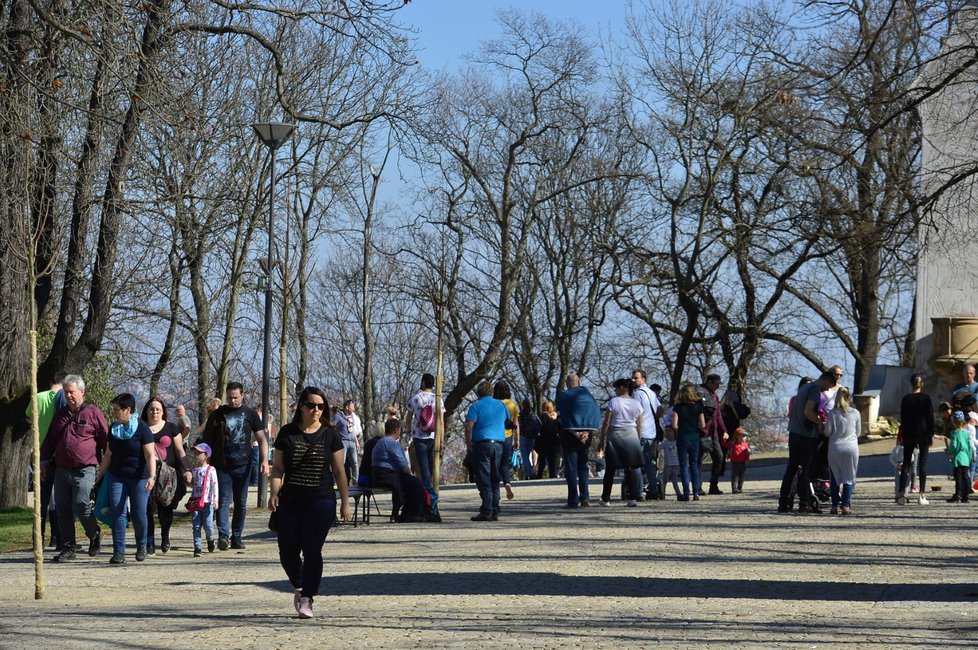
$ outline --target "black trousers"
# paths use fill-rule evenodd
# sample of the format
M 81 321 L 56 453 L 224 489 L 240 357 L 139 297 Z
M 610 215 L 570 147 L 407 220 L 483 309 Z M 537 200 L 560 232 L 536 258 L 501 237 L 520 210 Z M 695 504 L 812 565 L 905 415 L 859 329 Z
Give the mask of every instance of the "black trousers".
M 790 433 L 789 438 L 789 456 L 780 491 L 779 510 L 791 509 L 793 505 L 793 499 L 791 495 L 792 484 L 797 473 L 798 483 L 799 507 L 803 507 L 810 504 L 813 498 L 811 487 L 811 466 L 814 459 L 818 444 L 818 438 L 812 438 Z
M 922 441 L 904 440 L 904 453 L 900 481 L 900 495 L 905 495 L 912 463 L 913 452 L 915 448 L 919 450 L 918 455 L 918 466 L 919 488 L 921 494 L 925 493 L 927 472 L 926 474 L 928 452 L 929 446 L 926 441 Z

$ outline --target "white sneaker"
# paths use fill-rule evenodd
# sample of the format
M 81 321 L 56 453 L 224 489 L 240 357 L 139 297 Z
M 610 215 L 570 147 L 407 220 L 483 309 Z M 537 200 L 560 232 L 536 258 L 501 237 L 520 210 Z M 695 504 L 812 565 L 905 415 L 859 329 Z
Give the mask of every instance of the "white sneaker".
M 301 597 L 299 603 L 298 614 L 299 618 L 306 619 L 313 618 L 312 602 L 310 598 Z
M 637 507 L 637 501 L 635 500 L 629 500 L 626 505 L 628 507 Z
M 927 505 L 929 504 L 929 500 L 922 494 L 920 494 L 918 499 L 918 503 L 921 505 Z
M 609 507 L 611 506 L 611 502 L 609 501 L 600 500 L 599 503 L 601 506 L 605 507 Z

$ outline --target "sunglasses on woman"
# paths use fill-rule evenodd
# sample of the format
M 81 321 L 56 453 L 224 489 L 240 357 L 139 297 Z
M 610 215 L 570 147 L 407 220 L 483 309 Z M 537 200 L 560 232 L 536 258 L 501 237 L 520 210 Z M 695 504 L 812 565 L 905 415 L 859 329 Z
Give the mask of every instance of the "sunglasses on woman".
M 315 402 L 307 401 L 302 404 L 310 410 L 324 410 L 326 404 Z

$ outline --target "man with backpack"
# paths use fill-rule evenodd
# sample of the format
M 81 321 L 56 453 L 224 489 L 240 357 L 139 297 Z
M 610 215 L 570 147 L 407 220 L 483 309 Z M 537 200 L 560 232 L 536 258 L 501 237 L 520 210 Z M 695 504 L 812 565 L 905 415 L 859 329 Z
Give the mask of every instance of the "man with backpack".
M 431 373 L 424 373 L 421 379 L 420 390 L 410 398 L 407 404 L 406 419 L 411 422 L 412 443 L 415 448 L 418 467 L 418 474 L 430 497 L 433 512 L 437 512 L 437 495 L 432 484 L 432 470 L 434 462 L 435 431 L 438 417 L 442 414 L 436 414 L 434 389 L 435 379 Z
M 210 461 L 217 474 L 220 498 L 217 511 L 218 545 L 219 550 L 246 548 L 241 539 L 244 527 L 250 474 L 252 470 L 252 441 L 257 439 L 259 446 L 259 469 L 261 474 L 268 475 L 268 443 L 263 422 L 255 410 L 243 404 L 243 386 L 236 382 L 229 382 L 226 387 L 226 403 L 213 412 L 208 420 L 201 438 L 212 450 Z M 231 500 L 234 505 L 233 520 L 229 521 Z

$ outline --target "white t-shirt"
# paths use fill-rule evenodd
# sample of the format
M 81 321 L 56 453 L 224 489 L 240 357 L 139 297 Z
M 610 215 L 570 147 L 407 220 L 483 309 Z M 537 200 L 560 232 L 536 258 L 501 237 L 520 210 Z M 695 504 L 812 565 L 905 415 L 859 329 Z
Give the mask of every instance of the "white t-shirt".
M 413 438 L 426 439 L 434 439 L 435 435 L 434 431 L 428 432 L 422 431 L 420 427 L 420 415 L 423 408 L 430 404 L 434 410 L 435 400 L 434 392 L 420 391 L 410 398 L 407 404 L 407 410 L 411 412 L 412 416 L 411 429 Z
M 363 431 L 362 422 L 358 415 L 354 412 L 352 415 L 352 422 L 351 431 L 358 440 L 362 440 L 363 436 Z
M 643 409 L 642 405 L 636 400 L 629 396 L 616 396 L 607 402 L 605 408 L 612 414 L 609 423 L 609 427 L 614 428 L 631 426 L 635 426 L 638 417 L 642 415 Z
M 642 408 L 642 430 L 640 433 L 641 439 L 655 439 L 657 434 L 656 423 L 655 425 L 656 413 L 660 407 L 660 401 L 653 391 L 646 384 L 634 389 L 632 398 L 640 404 Z

